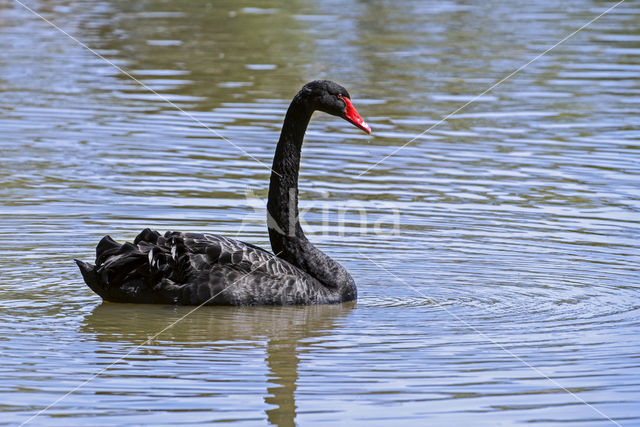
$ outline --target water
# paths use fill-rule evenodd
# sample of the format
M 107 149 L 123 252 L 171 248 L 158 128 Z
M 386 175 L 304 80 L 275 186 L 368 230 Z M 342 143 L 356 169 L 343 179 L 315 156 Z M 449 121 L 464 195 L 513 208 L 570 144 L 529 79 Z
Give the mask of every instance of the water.
M 547 2 L 299 1 L 232 2 L 180 1 L 28 1 L 29 6 L 176 105 L 167 103 L 13 1 L 0 4 L 0 185 L 1 424 L 19 424 L 56 402 L 30 422 L 34 425 L 163 425 L 232 422 L 237 425 L 273 424 L 460 425 L 640 425 L 640 271 L 640 3 L 629 0 L 444 122 L 438 121 L 615 3 L 594 1 Z M 350 269 L 360 289 L 357 305 L 273 308 L 185 308 L 105 304 L 83 284 L 72 258 L 91 260 L 96 242 L 106 233 L 123 242 L 145 228 L 219 233 L 268 247 L 264 218 L 269 170 L 253 159 L 269 164 L 287 103 L 303 83 L 316 78 L 332 78 L 344 84 L 375 133 L 370 138 L 339 119 L 317 114 L 309 128 L 303 153 L 301 194 L 304 222 L 312 240 Z M 434 128 L 385 160 L 386 156 L 436 123 Z

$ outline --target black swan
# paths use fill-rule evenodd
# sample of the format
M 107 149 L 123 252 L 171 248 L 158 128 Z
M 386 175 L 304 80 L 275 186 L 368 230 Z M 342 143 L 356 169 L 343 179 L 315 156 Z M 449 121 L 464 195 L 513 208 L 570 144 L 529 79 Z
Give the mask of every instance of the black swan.
M 273 253 L 247 243 L 212 234 L 168 232 L 162 236 L 156 231 L 145 229 L 130 243 L 119 244 L 106 235 L 97 245 L 95 266 L 75 259 L 86 284 L 106 301 L 117 302 L 189 305 L 272 305 L 337 303 L 355 300 L 357 295 L 355 282 L 346 269 L 310 243 L 301 228 L 298 218 L 298 179 L 301 150 L 305 132 L 313 112 L 317 110 L 343 118 L 369 134 L 370 129 L 352 105 L 347 90 L 333 81 L 319 80 L 305 84 L 293 99 L 287 111 L 273 161 L 267 204 L 269 235 Z

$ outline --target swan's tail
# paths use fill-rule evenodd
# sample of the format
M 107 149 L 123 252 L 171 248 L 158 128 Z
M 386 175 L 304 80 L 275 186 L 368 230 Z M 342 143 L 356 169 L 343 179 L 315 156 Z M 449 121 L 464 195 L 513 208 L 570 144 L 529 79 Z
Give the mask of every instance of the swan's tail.
M 167 270 L 177 271 L 172 255 L 171 250 L 178 248 L 165 247 L 166 240 L 155 231 L 146 229 L 135 238 L 133 243 L 119 244 L 109 236 L 102 238 L 96 249 L 96 258 L 95 265 L 75 260 L 87 285 L 97 294 L 106 301 L 117 302 L 159 303 L 170 302 L 170 297 L 153 289 L 155 284 L 163 280 L 172 281 L 164 278 Z
M 140 250 L 137 245 L 129 243 L 121 244 L 117 243 L 109 236 L 104 236 L 96 247 L 96 258 L 95 265 L 75 260 L 87 285 L 97 294 L 105 300 L 114 302 L 131 301 L 131 296 L 123 294 L 140 293 L 145 287 L 145 276 L 149 275 L 149 263 L 147 254 Z M 150 230 L 146 230 L 135 240 L 139 242 L 146 232 L 154 233 Z
M 95 266 L 91 264 L 81 261 L 77 259 L 74 259 L 80 270 L 82 275 L 85 282 L 95 293 L 99 295 L 104 299 L 106 299 L 104 290 L 103 286 L 99 283 L 98 277 L 95 271 Z

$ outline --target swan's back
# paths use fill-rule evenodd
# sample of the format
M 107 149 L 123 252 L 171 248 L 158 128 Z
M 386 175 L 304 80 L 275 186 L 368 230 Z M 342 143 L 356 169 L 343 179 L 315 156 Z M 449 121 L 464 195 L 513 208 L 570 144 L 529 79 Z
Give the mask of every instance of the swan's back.
M 256 246 L 212 234 L 169 232 L 162 236 L 156 231 L 146 229 L 135 238 L 133 243 L 119 244 L 106 235 L 97 246 L 95 266 L 76 260 L 87 284 L 105 300 L 115 302 L 174 304 L 187 305 L 228 305 L 311 304 L 340 302 L 340 295 L 297 267 Z

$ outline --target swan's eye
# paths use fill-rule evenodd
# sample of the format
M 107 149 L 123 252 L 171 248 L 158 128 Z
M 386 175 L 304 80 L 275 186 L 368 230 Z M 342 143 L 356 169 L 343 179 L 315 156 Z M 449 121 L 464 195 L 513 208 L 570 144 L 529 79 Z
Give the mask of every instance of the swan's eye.
M 341 100 L 343 99 L 343 95 L 341 94 L 337 94 L 336 97 Z

